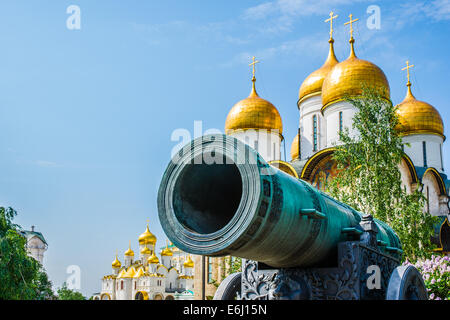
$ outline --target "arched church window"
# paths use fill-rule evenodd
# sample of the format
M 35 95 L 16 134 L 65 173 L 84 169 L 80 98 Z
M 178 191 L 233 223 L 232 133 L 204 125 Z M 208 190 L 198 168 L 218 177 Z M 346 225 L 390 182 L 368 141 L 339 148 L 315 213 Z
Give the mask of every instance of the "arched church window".
M 343 111 L 339 112 L 339 131 L 342 132 L 343 128 L 343 112 L 341 112 Z

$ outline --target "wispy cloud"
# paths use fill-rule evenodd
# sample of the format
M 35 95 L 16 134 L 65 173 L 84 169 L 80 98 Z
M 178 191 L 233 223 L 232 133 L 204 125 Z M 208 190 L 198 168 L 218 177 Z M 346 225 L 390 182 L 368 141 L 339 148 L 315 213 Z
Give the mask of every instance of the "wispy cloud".
M 317 35 L 310 35 L 312 36 L 303 37 L 295 40 L 285 41 L 277 45 L 257 50 L 251 53 L 246 51 L 236 54 L 231 60 L 226 62 L 221 65 L 223 67 L 229 67 L 240 64 L 248 64 L 252 56 L 257 56 L 258 60 L 265 61 L 275 58 L 279 59 L 288 56 L 301 56 L 303 57 L 308 56 L 312 57 L 321 54 L 325 59 L 328 45 L 327 41 L 316 41 L 321 36 Z M 304 49 L 308 47 L 308 51 Z
M 63 167 L 63 165 L 55 162 L 44 160 L 37 160 L 36 162 L 35 160 L 35 165 L 36 165 L 40 167 L 52 168 Z
M 408 25 L 414 24 L 419 21 L 427 20 L 433 22 L 438 22 L 443 21 L 450 20 L 450 0 L 435 0 L 433 1 L 423 1 L 409 2 L 406 4 L 402 4 L 398 9 L 394 10 L 390 16 L 393 28 L 400 29 Z
M 287 32 L 291 31 L 295 20 L 299 17 L 303 16 L 320 15 L 326 16 L 330 11 L 339 6 L 354 4 L 358 2 L 367 2 L 370 0 L 317 0 L 313 1 L 309 0 L 277 0 L 268 2 L 246 9 L 241 18 L 245 20 L 260 20 L 269 19 L 271 22 L 265 25 L 265 26 L 261 31 L 268 33 L 272 33 Z

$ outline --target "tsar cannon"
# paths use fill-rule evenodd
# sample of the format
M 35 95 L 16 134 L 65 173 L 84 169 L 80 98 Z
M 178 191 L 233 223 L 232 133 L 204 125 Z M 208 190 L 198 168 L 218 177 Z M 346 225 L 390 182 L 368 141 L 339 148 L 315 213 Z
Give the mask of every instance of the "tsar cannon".
M 192 141 L 175 154 L 163 175 L 158 194 L 158 207 L 160 222 L 168 238 L 181 250 L 194 254 L 213 257 L 230 255 L 243 258 L 242 272 L 230 275 L 220 284 L 214 299 L 294 299 L 341 299 L 345 300 L 372 299 L 427 299 L 427 294 L 421 274 L 413 266 L 399 266 L 402 251 L 399 238 L 387 224 L 362 213 L 316 189 L 303 180 L 295 178 L 269 165 L 254 149 L 234 138 L 224 135 L 207 135 Z

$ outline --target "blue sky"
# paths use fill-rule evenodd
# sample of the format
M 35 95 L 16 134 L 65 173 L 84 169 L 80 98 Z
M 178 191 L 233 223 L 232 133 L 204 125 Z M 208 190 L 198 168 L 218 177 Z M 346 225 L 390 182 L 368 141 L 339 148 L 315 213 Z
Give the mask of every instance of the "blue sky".
M 299 86 L 307 75 L 322 65 L 327 53 L 328 24 L 324 23 L 330 10 L 336 12 L 335 48 L 339 61 L 348 57 L 348 27 L 343 26 L 351 12 L 360 20 L 355 26 L 356 52 L 359 57 L 374 62 L 383 69 L 390 83 L 393 103 L 401 102 L 406 92 L 404 66 L 407 59 L 416 66 L 412 71 L 413 91 L 417 98 L 429 102 L 439 110 L 449 136 L 449 65 L 450 2 L 445 0 L 427 1 L 381 1 L 319 0 L 227 1 L 223 0 L 155 1 L 120 0 L 102 1 L 10 1 L 0 3 L 0 119 L 2 131 L 0 138 L 0 205 L 14 207 L 18 212 L 17 222 L 27 228 L 34 224 L 50 243 L 44 263 L 51 279 L 58 288 L 67 277 L 66 267 L 77 264 L 81 269 L 81 291 L 88 296 L 100 290 L 100 278 L 109 271 L 117 249 L 121 259 L 130 239 L 137 254 L 137 237 L 144 231 L 147 218 L 160 246 L 165 245 L 165 237 L 157 217 L 156 196 L 160 180 L 176 142 L 170 140 L 174 129 L 184 128 L 193 133 L 194 120 L 202 120 L 204 130 L 212 128 L 223 129 L 227 113 L 236 102 L 249 94 L 251 74 L 248 64 L 253 54 L 261 61 L 257 70 L 257 87 L 259 94 L 276 105 L 283 119 L 287 153 L 298 126 L 297 98 Z M 70 30 L 66 27 L 67 7 L 73 4 L 81 8 L 81 30 Z M 368 6 L 375 4 L 381 9 L 381 28 L 377 30 L 367 28 Z M 444 143 L 444 167 L 450 170 L 450 145 Z

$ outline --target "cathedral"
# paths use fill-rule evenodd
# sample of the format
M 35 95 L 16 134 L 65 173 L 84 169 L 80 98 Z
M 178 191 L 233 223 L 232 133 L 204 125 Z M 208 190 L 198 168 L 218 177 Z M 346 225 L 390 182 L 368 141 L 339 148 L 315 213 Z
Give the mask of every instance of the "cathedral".
M 337 17 L 331 13 L 327 22 L 331 22 L 328 54 L 323 65 L 305 78 L 300 87 L 297 104 L 299 113 L 299 130 L 291 146 L 291 162 L 281 160 L 281 146 L 284 139 L 282 120 L 277 108 L 271 103 L 258 95 L 255 84 L 255 57 L 250 65 L 253 69 L 252 87 L 250 95 L 233 106 L 226 119 L 225 128 L 226 134 L 234 137 L 249 145 L 261 154 L 266 161 L 292 176 L 305 180 L 321 190 L 325 182 L 335 176 L 337 167 L 332 154 L 339 143 L 339 132 L 345 128 L 349 128 L 351 134 L 353 118 L 357 110 L 345 97 L 357 98 L 362 95 L 363 86 L 367 86 L 391 102 L 389 81 L 383 70 L 373 63 L 357 57 L 353 35 L 353 23 L 358 20 L 350 17 L 350 21 L 345 24 L 350 26 L 349 57 L 343 61 L 338 61 L 334 51 L 333 20 Z M 427 199 L 425 211 L 432 215 L 440 217 L 441 222 L 436 228 L 436 236 L 433 240 L 438 247 L 437 251 L 448 253 L 450 249 L 449 197 L 450 181 L 444 171 L 443 162 L 442 146 L 445 140 L 443 121 L 437 109 L 428 103 L 417 99 L 414 95 L 409 77 L 411 66 L 407 60 L 406 67 L 401 69 L 407 71 L 406 97 L 398 105 L 399 124 L 398 129 L 404 143 L 404 156 L 399 166 L 403 185 L 409 193 L 419 187 Z
M 192 300 L 194 296 L 193 288 L 194 284 L 194 263 L 191 256 L 180 250 L 172 244 L 167 243 L 160 253 L 161 261 L 155 254 L 157 238 L 150 232 L 148 224 L 146 230 L 138 237 L 139 247 L 139 258 L 135 259 L 134 251 L 131 248 L 131 242 L 128 248 L 124 253 L 124 257 L 123 264 L 119 261 L 117 255 L 112 263 L 112 274 L 102 277 L 102 289 L 100 294 L 94 296 L 94 300 Z

